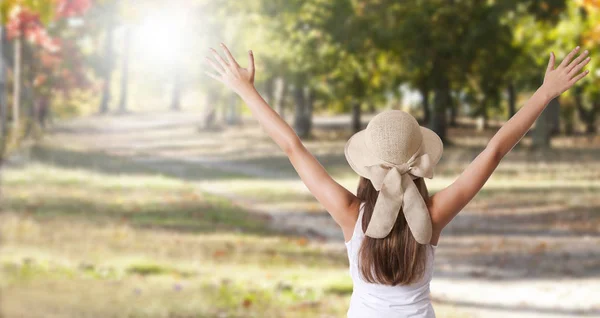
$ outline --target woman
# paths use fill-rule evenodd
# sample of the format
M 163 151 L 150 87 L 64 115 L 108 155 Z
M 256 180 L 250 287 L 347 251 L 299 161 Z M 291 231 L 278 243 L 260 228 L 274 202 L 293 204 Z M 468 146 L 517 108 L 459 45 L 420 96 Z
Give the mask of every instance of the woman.
M 432 278 L 434 253 L 443 229 L 481 189 L 503 158 L 520 140 L 530 128 L 549 102 L 567 90 L 590 72 L 581 70 L 590 60 L 587 50 L 578 56 L 579 46 L 570 52 L 559 65 L 555 66 L 555 55 L 551 54 L 542 85 L 513 117 L 505 123 L 488 143 L 486 147 L 451 185 L 429 197 L 423 178 L 432 178 L 434 167 L 441 157 L 443 146 L 438 136 L 428 128 L 420 127 L 412 115 L 398 110 L 384 111 L 373 118 L 365 129 L 352 136 L 345 145 L 345 156 L 352 169 L 361 176 L 356 196 L 334 181 L 322 166 L 304 146 L 293 130 L 263 99 L 253 85 L 255 74 L 253 52 L 249 52 L 249 68 L 241 68 L 225 45 L 221 44 L 226 56 L 225 60 L 212 48 L 216 62 L 207 57 L 208 62 L 218 74 L 206 73 L 233 90 L 245 101 L 262 127 L 286 154 L 306 186 L 340 226 L 345 239 L 354 288 L 347 317 L 436 317 L 429 297 L 429 284 Z

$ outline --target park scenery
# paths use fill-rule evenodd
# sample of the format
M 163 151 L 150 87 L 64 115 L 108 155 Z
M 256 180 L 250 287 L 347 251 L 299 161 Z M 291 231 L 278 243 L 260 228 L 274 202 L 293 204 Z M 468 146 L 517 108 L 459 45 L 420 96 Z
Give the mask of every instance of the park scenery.
M 342 231 L 305 187 L 284 152 L 271 140 L 238 96 L 205 74 L 210 48 L 225 42 L 244 68 L 251 49 L 256 59 L 256 88 L 275 111 L 290 124 L 306 146 L 338 183 L 355 193 L 359 178 L 345 161 L 343 148 L 350 135 L 364 128 L 375 114 L 388 109 L 404 109 L 444 139 L 445 152 L 427 186 L 432 194 L 451 184 L 508 118 L 515 114 L 542 82 L 551 51 L 559 61 L 577 44 L 597 57 L 600 44 L 600 0 L 425 0 L 403 1 L 381 0 L 174 0 L 0 0 L 0 317 L 345 317 L 352 289 Z M 436 252 L 431 297 L 437 317 L 600 317 L 600 139 L 597 119 L 600 115 L 600 58 L 592 58 L 589 77 L 551 102 L 531 130 L 505 159 L 478 195 L 443 232 Z

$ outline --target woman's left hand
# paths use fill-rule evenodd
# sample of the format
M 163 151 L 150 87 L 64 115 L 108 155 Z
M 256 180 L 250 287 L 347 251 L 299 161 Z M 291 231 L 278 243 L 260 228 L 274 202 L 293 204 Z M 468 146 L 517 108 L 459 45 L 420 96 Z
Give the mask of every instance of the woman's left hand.
M 587 70 L 580 72 L 590 61 L 590 57 L 585 58 L 589 53 L 587 49 L 576 58 L 575 57 L 580 50 L 579 45 L 571 51 L 559 65 L 555 68 L 555 56 L 552 52 L 550 58 L 541 88 L 552 98 L 557 97 L 570 88 L 576 83 L 590 73 L 589 70 Z
M 209 76 L 223 83 L 238 94 L 241 94 L 249 89 L 254 89 L 254 81 L 255 73 L 254 60 L 252 51 L 248 51 L 249 59 L 249 64 L 248 68 L 243 68 L 239 65 L 225 45 L 221 42 L 221 47 L 225 53 L 227 60 L 224 60 L 214 48 L 210 48 L 217 62 L 216 64 L 210 57 L 205 57 L 207 61 L 218 74 L 219 75 L 208 72 L 204 72 Z

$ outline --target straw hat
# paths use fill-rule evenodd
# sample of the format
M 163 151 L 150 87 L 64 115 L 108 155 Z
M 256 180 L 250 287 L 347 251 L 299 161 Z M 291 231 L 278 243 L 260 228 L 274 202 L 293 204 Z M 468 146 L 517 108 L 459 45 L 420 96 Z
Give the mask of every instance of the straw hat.
M 420 177 L 433 178 L 433 169 L 441 157 L 443 150 L 442 140 L 431 130 L 420 126 L 414 117 L 402 110 L 387 110 L 376 115 L 369 123 L 366 128 L 354 134 L 345 145 L 345 156 L 352 169 L 361 176 L 371 180 L 372 184 L 379 193 L 371 219 L 364 235 L 374 238 L 384 238 L 389 234 L 395 222 L 401 208 L 413 235 L 419 244 L 425 244 L 429 243 L 432 233 L 431 219 L 426 205 L 413 180 Z

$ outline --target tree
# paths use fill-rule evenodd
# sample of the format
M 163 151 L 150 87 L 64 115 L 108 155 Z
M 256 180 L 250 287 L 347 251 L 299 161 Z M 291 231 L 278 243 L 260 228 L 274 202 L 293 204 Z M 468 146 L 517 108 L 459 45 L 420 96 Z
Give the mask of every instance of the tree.
M 14 4 L 8 13 L 7 34 L 8 39 L 13 41 L 13 61 L 12 65 L 13 75 L 13 94 L 12 113 L 13 137 L 18 133 L 21 119 L 21 105 L 23 81 L 23 67 L 22 63 L 24 51 L 28 42 L 46 46 L 47 49 L 55 49 L 51 39 L 48 36 L 42 24 L 40 14 L 34 9 L 47 10 L 45 7 L 39 8 L 35 6 L 29 7 L 24 5 Z
M 119 105 L 119 111 L 123 113 L 127 112 L 128 93 L 129 81 L 129 62 L 131 53 L 130 50 L 130 43 L 132 39 L 131 34 L 132 31 L 130 26 L 125 26 L 125 34 L 123 40 L 123 46 L 121 72 L 121 87 Z
M 543 1 L 454 1 L 439 0 L 408 2 L 385 0 L 375 1 L 319 0 L 228 2 L 225 9 L 230 23 L 223 27 L 223 37 L 240 47 L 256 49 L 262 76 L 258 80 L 257 87 L 272 87 L 273 78 L 283 78 L 291 90 L 296 106 L 294 125 L 301 138 L 309 135 L 311 111 L 325 108 L 338 112 L 352 112 L 352 130 L 360 129 L 360 118 L 363 107 L 367 105 L 372 109 L 384 104 L 387 96 L 399 96 L 398 86 L 405 82 L 422 94 L 422 120 L 445 140 L 449 112 L 451 124 L 462 107 L 460 103 L 467 93 L 472 100 L 471 113 L 487 117 L 503 110 L 503 91 L 508 91 L 508 114 L 516 112 L 517 93 L 538 83 L 541 73 L 540 51 L 548 50 L 550 40 L 536 41 L 533 36 L 551 37 L 541 31 L 557 22 L 566 5 L 563 0 Z M 274 100 L 272 90 L 268 88 L 266 97 Z M 532 30 L 525 29 L 529 23 L 534 25 Z M 523 39 L 532 40 L 533 44 L 526 43 Z
M 3 53 L 6 42 L 6 34 L 3 22 L 3 16 L 4 15 L 0 14 L 0 167 L 2 166 L 5 156 L 6 147 L 7 143 L 8 135 L 7 122 L 8 124 L 7 115 L 7 109 L 5 93 L 6 89 L 6 65 Z
M 554 1 L 550 4 L 536 1 L 500 1 L 496 2 L 478 1 L 424 1 L 405 3 L 390 0 L 366 3 L 367 9 L 376 11 L 372 35 L 379 48 L 394 51 L 401 62 L 402 76 L 412 87 L 420 91 L 423 96 L 433 93 L 433 109 L 429 125 L 442 139 L 446 139 L 447 111 L 452 106 L 452 91 L 458 91 L 467 85 L 471 85 L 474 92 L 478 92 L 480 113 L 487 114 L 488 105 L 497 105 L 500 94 L 496 87 L 505 81 L 507 69 L 517 51 L 511 43 L 513 33 L 505 21 L 512 16 L 527 15 L 534 19 L 547 20 L 555 19 L 563 6 L 565 1 Z M 424 98 L 424 105 L 428 105 L 428 99 Z
M 312 115 L 316 96 L 315 83 L 323 69 L 318 48 L 323 42 L 322 36 L 315 24 L 315 14 L 320 15 L 321 9 L 328 9 L 319 6 L 313 1 L 264 1 L 246 3 L 246 8 L 254 10 L 261 14 L 258 18 L 263 26 L 269 26 L 269 31 L 265 30 L 261 45 L 265 47 L 277 46 L 281 50 L 265 50 L 263 55 L 257 54 L 265 67 L 265 73 L 261 77 L 266 80 L 277 77 L 284 77 L 290 88 L 295 106 L 294 120 L 293 127 L 299 137 L 304 138 L 309 137 L 312 126 Z M 284 89 L 280 88 L 277 109 L 282 110 Z M 261 46 L 258 42 L 252 45 L 256 52 L 261 52 Z
M 600 4 L 598 1 L 584 0 L 579 7 L 571 4 L 569 12 L 573 19 L 576 32 L 581 32 L 579 39 L 584 47 L 591 49 L 600 45 L 600 29 L 597 22 L 600 20 Z M 596 124 L 598 115 L 600 115 L 600 76 L 588 76 L 578 88 L 573 93 L 575 97 L 577 112 L 582 122 L 584 122 L 586 127 L 586 133 L 594 133 L 598 130 Z M 593 59 L 587 69 L 598 69 L 599 62 Z
M 362 108 L 368 103 L 373 105 L 378 96 L 383 96 L 385 92 L 393 91 L 399 83 L 397 73 L 397 63 L 393 62 L 394 55 L 378 48 L 376 41 L 371 38 L 371 34 L 381 27 L 376 16 L 381 7 L 370 8 L 365 2 L 350 2 L 341 0 L 327 2 L 326 6 L 320 1 L 315 1 L 309 9 L 310 14 L 305 14 L 311 19 L 304 22 L 308 30 L 309 48 L 306 53 L 313 61 L 309 62 L 312 68 L 310 73 L 311 77 L 322 81 L 314 81 L 313 85 L 317 91 L 321 91 L 327 102 L 344 111 L 351 111 L 351 131 L 357 131 L 361 129 L 361 120 Z
M 50 35 L 47 26 L 51 22 L 62 25 L 61 21 L 69 17 L 82 14 L 88 9 L 91 4 L 89 0 L 68 0 L 46 1 L 24 0 L 22 1 L 4 1 L 0 3 L 0 160 L 0 170 L 5 160 L 9 150 L 17 148 L 22 138 L 21 134 L 14 130 L 9 135 L 7 109 L 5 93 L 6 83 L 6 71 L 11 70 L 18 75 L 13 86 L 16 90 L 13 114 L 12 119 L 14 126 L 18 127 L 17 121 L 21 121 L 19 112 L 21 97 L 26 96 L 30 102 L 30 112 L 21 114 L 28 117 L 29 126 L 35 121 L 37 98 L 34 94 L 37 87 L 48 82 L 38 73 L 48 62 L 47 56 L 57 55 L 66 47 L 61 39 Z M 28 85 L 23 86 L 23 95 L 18 92 L 21 91 L 20 78 L 25 78 Z M 11 51 L 9 39 L 19 39 Z M 61 85 L 65 87 L 70 81 L 66 77 Z M 72 69 L 76 70 L 77 66 L 69 65 Z M 20 65 L 21 60 L 28 62 Z M 69 74 L 69 72 L 61 72 L 61 74 Z M 20 66 L 27 66 L 25 69 Z
M 104 113 L 108 112 L 111 95 L 112 74 L 114 63 L 114 52 L 113 48 L 114 26 L 115 22 L 114 3 L 107 3 L 105 9 L 107 12 L 106 20 L 104 28 L 105 28 L 104 49 L 104 58 L 102 72 L 102 95 L 99 107 L 99 112 Z

